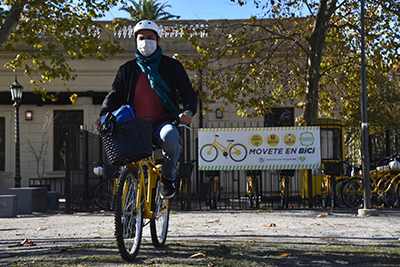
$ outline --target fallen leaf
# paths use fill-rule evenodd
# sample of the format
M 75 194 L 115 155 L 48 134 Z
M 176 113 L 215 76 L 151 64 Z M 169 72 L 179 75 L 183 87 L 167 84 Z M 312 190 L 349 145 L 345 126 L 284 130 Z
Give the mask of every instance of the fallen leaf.
M 330 241 L 337 240 L 334 238 L 330 238 L 324 237 L 320 239 L 323 240 Z
M 203 253 L 197 253 L 192 255 L 189 257 L 193 259 L 206 257 L 207 256 Z
M 25 240 L 21 242 L 21 245 L 26 247 L 29 246 L 35 246 L 36 244 L 34 242 L 27 239 L 25 239 Z
M 62 253 L 67 251 L 70 249 L 67 247 L 63 248 L 62 248 L 58 250 L 58 253 Z
M 270 223 L 268 224 L 264 224 L 261 226 L 268 227 L 276 227 L 276 224 L 274 223 Z
M 224 244 L 219 244 L 219 245 L 223 250 L 228 251 L 229 251 L 229 248 Z
M 24 239 L 24 240 L 19 243 L 18 243 L 14 245 L 10 245 L 7 247 L 19 247 L 23 246 L 27 247 L 29 246 L 33 246 L 37 245 L 32 241 L 27 240 L 29 239 Z
M 332 212 L 330 212 L 326 213 L 317 215 L 317 218 L 323 218 L 329 215 L 332 215 Z
M 280 257 L 288 257 L 290 255 L 287 253 L 283 253 L 285 254 L 280 255 Z
M 46 228 L 41 227 L 39 228 L 34 229 L 34 230 L 39 231 L 46 230 Z

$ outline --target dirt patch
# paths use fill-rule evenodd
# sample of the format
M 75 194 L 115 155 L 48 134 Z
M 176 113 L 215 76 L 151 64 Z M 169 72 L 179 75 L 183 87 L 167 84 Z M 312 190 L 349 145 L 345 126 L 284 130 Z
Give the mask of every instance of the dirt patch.
M 253 211 L 249 212 L 223 211 L 180 211 L 171 213 L 169 234 L 166 247 L 155 249 L 151 244 L 148 226 L 143 229 L 143 243 L 134 264 L 138 266 L 321 266 L 400 266 L 400 227 L 398 223 L 400 215 L 399 211 L 380 211 L 379 216 L 369 217 L 359 217 L 354 210 L 345 211 L 341 210 L 329 212 L 322 210 L 294 210 L 290 211 Z M 113 233 L 113 213 L 100 213 L 96 214 L 35 214 L 12 219 L 0 219 L 0 266 L 124 266 L 126 263 L 119 255 Z

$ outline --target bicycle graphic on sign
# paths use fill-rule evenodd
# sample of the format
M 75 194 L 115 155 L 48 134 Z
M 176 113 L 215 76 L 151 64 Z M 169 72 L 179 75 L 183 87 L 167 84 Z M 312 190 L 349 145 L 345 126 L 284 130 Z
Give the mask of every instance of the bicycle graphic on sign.
M 227 140 L 228 146 L 226 147 L 216 140 L 220 136 L 216 134 L 213 143 L 208 143 L 202 146 L 200 150 L 200 155 L 203 160 L 207 162 L 211 162 L 215 160 L 218 156 L 220 150 L 222 153 L 222 155 L 228 158 L 228 154 L 233 161 L 239 162 L 242 161 L 246 158 L 247 154 L 247 148 L 242 144 L 238 143 L 234 143 L 233 144 L 234 140 Z

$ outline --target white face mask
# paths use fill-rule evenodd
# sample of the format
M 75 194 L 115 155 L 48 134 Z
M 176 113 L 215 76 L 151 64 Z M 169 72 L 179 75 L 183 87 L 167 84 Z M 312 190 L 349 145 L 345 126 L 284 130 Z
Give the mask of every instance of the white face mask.
M 157 42 L 154 40 L 149 40 L 145 39 L 143 40 L 138 40 L 137 43 L 137 48 L 140 53 L 145 57 L 147 57 L 151 55 L 156 51 L 157 47 Z

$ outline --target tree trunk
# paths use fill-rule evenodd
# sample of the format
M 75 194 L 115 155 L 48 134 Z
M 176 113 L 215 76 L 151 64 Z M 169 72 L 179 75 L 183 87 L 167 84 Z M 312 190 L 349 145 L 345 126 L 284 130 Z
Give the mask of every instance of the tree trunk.
M 336 7 L 337 0 L 332 1 L 328 7 L 327 0 L 321 0 L 315 21 L 314 27 L 309 39 L 309 48 L 307 65 L 308 69 L 307 80 L 307 84 L 306 105 L 304 113 L 304 119 L 306 122 L 314 120 L 318 118 L 318 113 L 319 109 L 318 105 L 319 93 L 320 71 L 322 56 L 322 54 L 326 39 L 326 34 L 329 27 L 329 21 Z
M 25 5 L 28 1 L 26 0 L 16 0 L 18 1 L 14 1 L 14 2 L 8 13 L 6 18 L 5 18 L 3 23 L 0 28 L 0 44 L 1 46 L 10 35 L 11 33 L 18 24 L 20 19 L 20 15 Z

